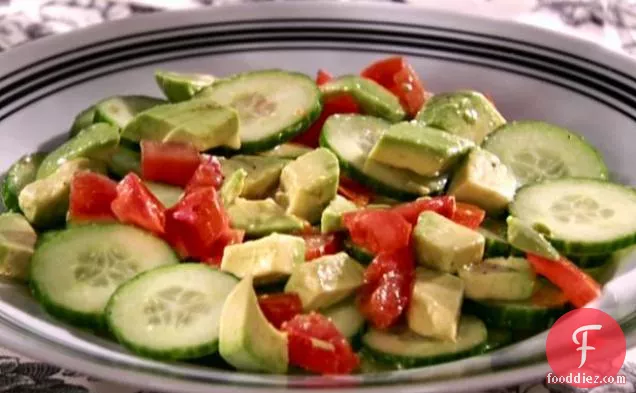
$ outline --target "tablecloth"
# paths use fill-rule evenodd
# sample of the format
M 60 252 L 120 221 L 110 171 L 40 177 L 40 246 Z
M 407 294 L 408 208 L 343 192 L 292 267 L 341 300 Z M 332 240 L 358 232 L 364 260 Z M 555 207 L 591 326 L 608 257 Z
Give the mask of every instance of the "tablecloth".
M 583 39 L 588 39 L 617 51 L 622 51 L 636 56 L 636 0 L 392 0 L 410 6 L 424 6 L 469 13 L 495 18 L 512 20 L 554 30 Z M 6 51 L 14 47 L 47 35 L 63 33 L 107 21 L 131 17 L 140 14 L 234 3 L 245 0 L 32 0 L 0 0 L 0 51 Z M 151 393 L 141 391 L 137 388 L 123 386 L 99 380 L 35 360 L 29 359 L 0 347 L 0 392 L 15 393 L 111 393 Z M 545 381 L 530 381 L 523 385 L 493 390 L 487 393 L 545 393 L 549 392 L 574 393 L 589 391 L 596 393 L 636 393 L 636 350 L 628 351 L 627 359 L 621 373 L 628 377 L 628 384 L 599 387 L 591 390 L 545 384 Z

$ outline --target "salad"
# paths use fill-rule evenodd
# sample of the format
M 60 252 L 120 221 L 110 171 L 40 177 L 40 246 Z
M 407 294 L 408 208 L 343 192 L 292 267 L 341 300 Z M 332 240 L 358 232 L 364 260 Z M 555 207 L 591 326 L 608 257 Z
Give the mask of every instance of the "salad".
M 390 57 L 371 64 L 358 75 L 332 76 L 321 69 L 315 79 L 285 70 L 258 70 L 225 77 L 158 71 L 155 77 L 166 98 L 131 95 L 104 98 L 76 116 L 67 141 L 54 150 L 25 155 L 9 169 L 1 186 L 6 212 L 0 215 L 0 273 L 28 285 L 37 301 L 53 317 L 112 338 L 134 353 L 156 359 L 189 361 L 212 356 L 228 368 L 244 372 L 342 374 L 424 366 L 487 353 L 547 329 L 566 311 L 593 302 L 612 271 L 618 252 L 636 243 L 636 190 L 610 181 L 602 156 L 584 138 L 567 129 L 540 121 L 507 121 L 486 94 L 468 90 L 431 94 L 404 57 Z

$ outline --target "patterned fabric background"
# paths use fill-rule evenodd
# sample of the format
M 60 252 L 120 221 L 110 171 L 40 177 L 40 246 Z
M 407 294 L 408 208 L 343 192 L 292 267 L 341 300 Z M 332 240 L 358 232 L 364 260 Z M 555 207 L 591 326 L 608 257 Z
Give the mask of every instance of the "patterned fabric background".
M 636 0 L 374 0 L 379 1 L 392 1 L 414 5 L 424 5 L 499 18 L 511 19 L 555 30 L 598 42 L 608 47 L 636 55 Z M 0 52 L 50 34 L 59 34 L 107 21 L 130 17 L 139 14 L 177 9 L 184 9 L 237 2 L 241 0 L 14 0 L 0 0 Z M 24 358 L 0 348 L 0 392 L 15 393 L 111 393 L 150 393 L 97 380 L 51 365 Z M 588 390 L 554 385 L 546 386 L 544 381 L 491 391 L 487 393 L 631 393 L 636 392 L 636 364 L 627 361 L 621 372 L 629 378 L 626 385 L 606 386 Z M 636 360 L 636 353 L 628 353 L 628 359 Z

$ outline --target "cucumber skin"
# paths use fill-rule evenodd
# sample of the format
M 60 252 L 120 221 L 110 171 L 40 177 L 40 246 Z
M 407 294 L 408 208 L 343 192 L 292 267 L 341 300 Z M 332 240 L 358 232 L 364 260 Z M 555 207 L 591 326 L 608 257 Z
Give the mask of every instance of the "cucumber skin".
M 313 105 L 301 120 L 280 131 L 276 134 L 262 140 L 246 143 L 241 140 L 241 146 L 239 150 L 230 150 L 231 154 L 257 154 L 272 149 L 280 144 L 288 142 L 308 129 L 319 117 L 323 108 L 322 94 L 314 81 L 316 95 L 318 98 Z M 255 73 L 282 72 L 293 75 L 300 76 L 312 81 L 307 75 L 301 73 L 285 71 L 277 69 L 265 70 L 241 73 L 228 78 L 218 80 L 210 86 L 204 88 L 197 93 L 192 99 L 202 98 L 206 97 L 205 92 L 209 89 L 213 89 L 228 83 L 232 83 L 249 75 Z M 228 149 L 223 149 L 219 152 L 228 153 Z
M 139 274 L 120 285 L 110 298 L 105 308 L 104 315 L 104 319 L 110 333 L 116 338 L 119 343 L 133 352 L 142 356 L 159 360 L 174 360 L 198 358 L 216 353 L 218 350 L 218 337 L 215 342 L 199 345 L 195 347 L 177 349 L 163 350 L 150 349 L 144 346 L 140 346 L 127 340 L 119 333 L 118 329 L 109 322 L 110 320 L 111 309 L 115 300 L 119 292 L 129 286 L 134 284 L 139 280 L 149 274 L 167 268 L 174 268 L 180 264 L 175 265 L 169 265 L 163 266 L 143 272 Z M 234 276 L 226 274 L 227 276 L 235 278 Z
M 384 364 L 390 365 L 398 369 L 411 368 L 416 367 L 429 366 L 437 364 L 461 359 L 481 354 L 483 354 L 487 348 L 487 341 L 485 341 L 472 348 L 462 351 L 454 353 L 443 354 L 424 358 L 420 358 L 387 354 L 374 350 L 364 344 L 361 353 L 365 356 Z
M 488 329 L 488 335 L 487 340 L 482 353 L 486 353 L 491 352 L 506 346 L 514 342 L 515 340 L 512 331 L 507 329 Z
M 419 194 L 397 189 L 372 178 L 350 164 L 340 156 L 338 154 L 330 145 L 327 140 L 325 133 L 321 133 L 319 144 L 322 147 L 329 149 L 338 159 L 341 171 L 354 180 L 372 189 L 378 193 L 389 197 L 403 201 L 411 201 L 423 196 Z M 436 195 L 441 192 L 434 192 L 428 195 Z
M 366 265 L 372 262 L 375 256 L 367 250 L 353 243 L 350 238 L 346 238 L 343 242 L 343 248 L 346 253 L 352 258 L 361 263 Z
M 525 330 L 534 331 L 542 331 L 551 327 L 556 321 L 559 318 L 569 310 L 567 307 L 559 308 L 543 308 L 539 307 L 533 308 L 529 307 L 497 305 L 498 306 L 489 305 L 484 302 L 479 302 L 468 299 L 464 299 L 464 303 L 461 311 L 475 316 L 483 321 L 488 328 L 495 328 L 515 330 L 522 326 Z

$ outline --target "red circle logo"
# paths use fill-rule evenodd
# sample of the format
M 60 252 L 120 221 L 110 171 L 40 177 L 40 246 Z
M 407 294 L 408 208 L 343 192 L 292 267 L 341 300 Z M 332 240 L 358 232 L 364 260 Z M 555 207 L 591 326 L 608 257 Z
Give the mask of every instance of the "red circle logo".
M 581 388 L 590 388 L 613 382 L 623 364 L 626 353 L 626 342 L 622 329 L 616 321 L 606 313 L 596 309 L 583 308 L 571 311 L 559 318 L 549 331 L 546 343 L 547 360 L 554 373 L 547 378 L 548 383 L 563 383 Z

